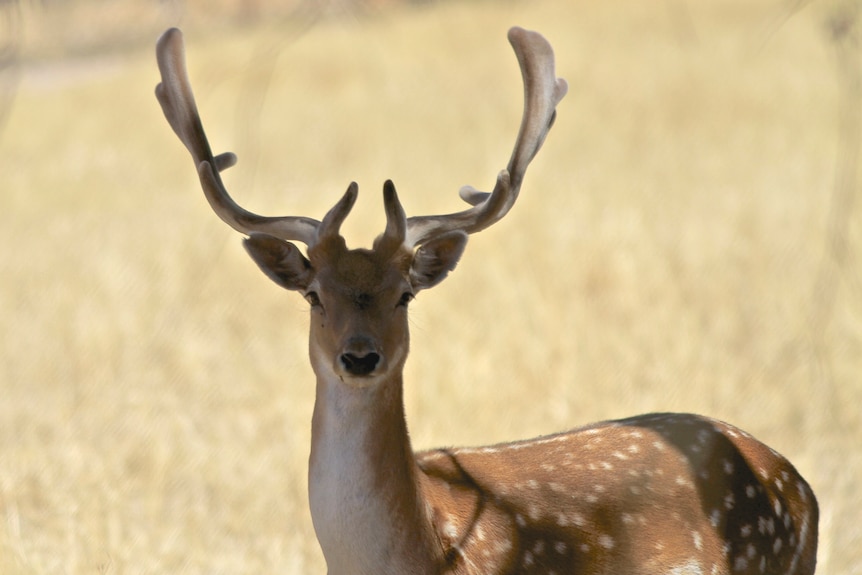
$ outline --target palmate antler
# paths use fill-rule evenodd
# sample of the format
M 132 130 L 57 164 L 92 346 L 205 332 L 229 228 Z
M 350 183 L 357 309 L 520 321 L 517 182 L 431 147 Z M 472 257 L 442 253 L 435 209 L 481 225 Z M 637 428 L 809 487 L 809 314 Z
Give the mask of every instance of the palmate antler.
M 469 186 L 462 188 L 460 196 L 474 207 L 447 215 L 409 217 L 406 221 L 406 229 L 401 223 L 388 222 L 386 235 L 397 233 L 408 247 L 416 247 L 442 234 L 459 230 L 469 234 L 485 229 L 506 215 L 516 200 L 528 165 L 540 148 L 556 116 L 555 107 L 568 91 L 566 81 L 555 77 L 553 49 L 539 33 L 513 27 L 507 34 L 518 58 L 524 82 L 525 103 L 521 126 L 508 167 L 498 175 L 496 185 L 491 193 L 480 192 Z M 234 202 L 218 174 L 236 163 L 236 156 L 230 152 L 213 156 L 199 116 L 185 65 L 182 33 L 175 28 L 165 32 L 157 43 L 157 58 L 162 81 L 156 88 L 156 94 L 168 122 L 192 155 L 207 199 L 218 216 L 233 228 L 245 234 L 263 233 L 288 241 L 300 241 L 311 247 L 320 240 L 321 222 L 311 218 L 296 216 L 268 217 L 249 212 Z M 355 200 L 358 186 L 352 182 L 346 193 L 324 220 L 331 219 L 342 221 Z M 387 182 L 387 203 L 397 202 L 393 187 Z M 387 208 L 387 214 L 404 214 L 399 208 Z

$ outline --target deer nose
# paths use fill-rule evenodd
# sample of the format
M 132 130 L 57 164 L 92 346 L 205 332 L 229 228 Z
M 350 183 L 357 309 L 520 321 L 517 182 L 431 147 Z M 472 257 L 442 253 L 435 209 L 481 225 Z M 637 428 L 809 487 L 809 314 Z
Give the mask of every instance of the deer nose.
M 339 357 L 339 362 L 342 369 L 348 374 L 354 376 L 367 376 L 374 372 L 377 367 L 381 364 L 382 357 L 377 351 L 373 343 L 370 339 L 363 337 L 357 337 L 350 340 Z

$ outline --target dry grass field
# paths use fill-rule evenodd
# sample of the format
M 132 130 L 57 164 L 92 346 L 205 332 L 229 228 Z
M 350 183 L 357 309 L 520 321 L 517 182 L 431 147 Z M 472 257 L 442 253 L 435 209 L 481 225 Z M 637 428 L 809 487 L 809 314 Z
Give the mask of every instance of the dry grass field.
M 233 150 L 240 160 L 225 178 L 235 197 L 254 211 L 322 216 L 354 178 L 361 196 L 343 231 L 353 245 L 367 245 L 383 227 L 381 182 L 392 177 L 409 214 L 462 209 L 456 190 L 465 183 L 488 188 L 507 160 L 522 109 L 520 75 L 504 33 L 513 24 L 540 30 L 550 39 L 570 91 L 544 149 L 530 169 L 520 200 L 506 220 L 473 238 L 456 273 L 412 304 L 412 354 L 407 367 L 407 412 L 415 448 L 486 443 L 547 433 L 594 421 L 652 411 L 694 411 L 735 423 L 789 457 L 813 485 L 821 504 L 820 574 L 862 575 L 862 215 L 859 167 L 862 132 L 862 5 L 851 2 L 620 0 L 605 2 L 487 0 L 396 6 L 306 24 L 283 18 L 211 32 L 186 17 L 189 69 L 215 151 Z M 157 109 L 154 37 L 145 44 L 76 58 L 27 60 L 25 42 L 14 101 L 0 132 L 0 568 L 5 575 L 64 573 L 323 573 L 325 568 L 312 530 L 305 491 L 314 380 L 306 357 L 307 309 L 301 297 L 279 291 L 245 256 L 238 236 L 212 214 L 199 189 L 191 162 Z

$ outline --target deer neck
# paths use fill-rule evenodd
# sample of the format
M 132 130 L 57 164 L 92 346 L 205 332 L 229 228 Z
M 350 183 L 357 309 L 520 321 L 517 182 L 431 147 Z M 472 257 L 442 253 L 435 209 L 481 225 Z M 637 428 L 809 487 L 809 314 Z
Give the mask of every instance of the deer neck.
M 408 436 L 403 404 L 401 372 L 365 388 L 347 385 L 334 375 L 318 374 L 313 420 L 309 476 L 310 507 L 315 530 L 326 560 L 329 575 L 364 573 L 429 573 L 432 565 L 439 564 L 430 521 L 422 499 L 418 477 L 420 473 L 415 461 Z

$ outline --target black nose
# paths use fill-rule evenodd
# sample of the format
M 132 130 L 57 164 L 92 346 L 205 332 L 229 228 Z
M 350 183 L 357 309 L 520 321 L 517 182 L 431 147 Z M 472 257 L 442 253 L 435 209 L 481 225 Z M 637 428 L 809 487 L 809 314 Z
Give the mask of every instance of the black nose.
M 356 376 L 366 376 L 372 373 L 376 368 L 380 362 L 380 354 L 373 352 L 363 353 L 365 354 L 353 353 L 345 353 L 340 356 L 341 363 L 345 371 L 351 375 Z

